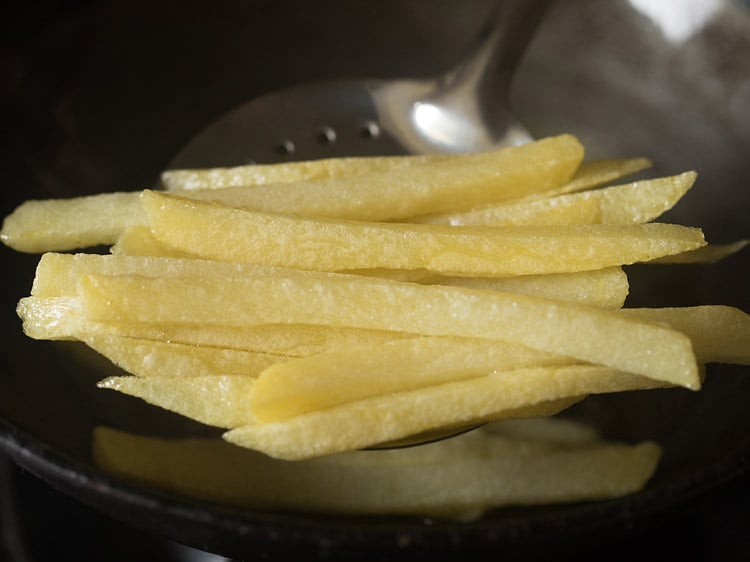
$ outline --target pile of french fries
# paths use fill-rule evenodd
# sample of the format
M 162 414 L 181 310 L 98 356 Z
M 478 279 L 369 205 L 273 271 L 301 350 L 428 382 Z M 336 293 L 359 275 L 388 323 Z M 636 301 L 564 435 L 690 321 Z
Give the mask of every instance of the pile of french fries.
M 5 219 L 0 239 L 18 251 L 42 253 L 30 294 L 17 304 L 25 333 L 39 340 L 80 340 L 131 374 L 107 378 L 99 384 L 225 430 L 226 441 L 277 459 L 325 463 L 321 457 L 438 435 L 500 420 L 551 416 L 592 394 L 670 387 L 701 388 L 706 362 L 750 363 L 750 316 L 727 305 L 656 309 L 623 309 L 629 287 L 623 266 L 639 262 L 711 262 L 742 249 L 747 241 L 725 246 L 707 245 L 700 229 L 655 221 L 693 186 L 695 172 L 626 183 L 616 182 L 651 165 L 644 158 L 583 162 L 584 150 L 577 138 L 563 134 L 524 145 L 476 154 L 338 159 L 217 169 L 167 171 L 162 176 L 163 189 L 26 202 Z M 658 446 L 618 446 L 623 455 L 642 454 L 636 479 L 609 495 L 628 493 L 644 485 L 657 466 Z M 588 493 L 540 495 L 534 501 L 602 497 L 602 490 Z M 106 244 L 110 253 L 68 253 Z M 586 442 L 587 451 L 612 445 L 596 439 Z M 612 466 L 629 464 L 613 453 Z M 501 495 L 473 505 L 503 502 Z

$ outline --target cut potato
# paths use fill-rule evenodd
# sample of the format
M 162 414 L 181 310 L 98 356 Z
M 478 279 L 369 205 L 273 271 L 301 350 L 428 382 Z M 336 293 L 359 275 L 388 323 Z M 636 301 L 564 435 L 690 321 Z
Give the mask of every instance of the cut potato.
M 113 243 L 125 227 L 144 223 L 144 216 L 140 200 L 140 192 L 118 192 L 63 199 L 35 200 L 26 201 L 4 219 L 0 239 L 6 245 L 21 252 L 38 253 L 49 251 L 61 251 Z
M 449 336 L 485 338 L 517 343 L 536 349 L 651 377 L 691 388 L 699 387 L 697 367 L 690 341 L 686 336 L 665 326 L 628 318 L 613 311 L 516 294 L 439 286 L 429 286 L 364 278 L 330 276 L 324 279 L 271 277 L 250 279 L 168 278 L 157 279 L 129 276 L 85 276 L 80 284 L 85 316 L 94 321 L 124 322 L 182 323 L 196 325 L 246 326 L 278 323 L 311 324 Z
M 592 270 L 644 261 L 693 249 L 706 244 L 699 229 L 667 224 L 624 225 L 581 225 L 561 227 L 461 227 L 355 222 L 262 213 L 189 200 L 146 191 L 142 199 L 154 235 L 169 246 L 209 259 L 285 266 L 311 270 L 332 271 L 365 268 L 422 269 L 450 275 L 501 277 L 505 276 Z
M 121 368 L 131 374 L 144 377 L 184 377 L 238 375 L 255 377 L 261 373 L 264 369 L 277 362 L 290 360 L 285 356 L 268 353 L 194 345 L 127 337 L 86 333 L 80 333 L 76 337 Z
M 236 427 L 253 422 L 252 411 L 247 404 L 254 381 L 253 377 L 237 375 L 223 375 L 217 376 L 159 377 L 140 377 L 126 376 L 110 377 L 97 384 L 101 388 L 115 390 L 141 399 L 205 424 L 226 427 Z
M 618 497 L 640 490 L 653 474 L 660 458 L 660 448 L 650 441 L 635 445 L 601 442 L 562 446 L 557 442 L 505 438 L 479 431 L 422 447 L 389 451 L 360 451 L 292 463 L 280 461 L 212 439 L 157 439 L 101 427 L 93 433 L 93 456 L 98 466 L 121 477 L 201 500 L 246 507 L 309 512 L 385 514 L 408 514 L 464 519 L 477 517 L 487 508 L 504 506 L 565 503 Z M 551 426 L 557 419 L 544 420 Z
M 721 245 L 722 244 L 712 244 L 693 250 L 652 260 L 650 263 L 678 264 L 703 263 L 715 263 L 733 255 L 742 250 L 750 244 L 750 240 L 740 240 L 733 243 Z
M 422 337 L 384 344 L 379 346 L 318 355 L 271 365 L 261 373 L 254 388 L 250 402 L 257 422 L 270 422 L 365 398 L 483 376 L 495 371 L 502 371 L 521 367 L 572 364 L 572 360 L 512 344 L 459 338 Z M 371 360 L 377 356 L 377 363 Z
M 461 381 L 369 398 L 269 423 L 256 423 L 228 431 L 224 436 L 229 442 L 261 451 L 275 458 L 296 460 L 374 446 L 436 429 L 469 426 L 491 420 L 533 416 L 537 414 L 521 415 L 519 410 L 549 401 L 600 393 L 663 387 L 664 383 L 603 367 L 589 366 L 560 366 L 516 369 Z
M 651 221 L 670 209 L 692 186 L 697 176 L 696 172 L 686 172 L 680 175 L 641 181 L 595 190 L 561 195 L 547 198 L 494 205 L 470 211 L 424 217 L 419 221 L 435 224 L 500 226 L 509 225 L 560 224 L 636 224 Z
M 735 307 L 720 305 L 705 305 L 690 307 L 647 308 L 631 308 L 621 310 L 623 315 L 668 325 L 686 334 L 690 339 L 699 361 L 706 363 L 724 363 L 750 365 L 750 315 Z
M 449 155 L 410 155 L 408 156 L 362 157 L 329 158 L 325 159 L 265 164 L 256 164 L 240 166 L 199 169 L 183 169 L 167 170 L 161 174 L 161 182 L 166 189 L 171 191 L 180 190 L 219 189 L 230 187 L 253 186 L 273 184 L 349 178 L 398 169 L 414 165 L 428 164 L 456 157 Z
M 64 340 L 79 339 L 86 340 L 88 335 L 107 337 L 124 337 L 183 344 L 249 351 L 294 357 L 302 357 L 317 354 L 370 346 L 415 337 L 411 334 L 374 330 L 303 324 L 270 324 L 242 327 L 211 325 L 94 322 L 85 317 L 79 299 L 74 297 L 25 297 L 18 302 L 17 312 L 23 323 L 24 334 L 34 339 L 45 340 Z
M 458 204 L 466 208 L 493 201 L 509 199 L 533 193 L 541 193 L 565 184 L 573 175 L 583 159 L 583 148 L 574 136 L 561 135 L 518 146 L 508 147 L 487 152 L 475 153 L 406 168 L 379 172 L 356 177 L 356 182 L 349 178 L 261 186 L 248 189 L 244 187 L 180 192 L 184 196 L 219 202 L 229 206 L 268 212 L 373 221 L 405 219 L 413 216 L 453 209 Z
M 151 232 L 150 228 L 144 225 L 137 225 L 125 228 L 118 237 L 116 242 L 110 247 L 110 253 L 114 255 L 144 256 L 165 257 L 194 257 L 191 254 L 174 249 L 156 239 Z

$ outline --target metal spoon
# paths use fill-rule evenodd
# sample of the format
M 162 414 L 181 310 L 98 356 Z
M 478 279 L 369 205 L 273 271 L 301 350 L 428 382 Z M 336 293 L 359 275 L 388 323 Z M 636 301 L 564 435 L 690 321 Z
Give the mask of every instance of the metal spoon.
M 362 155 L 411 154 L 478 151 L 500 146 L 521 144 L 531 140 L 531 135 L 513 115 L 509 107 L 509 89 L 513 74 L 549 4 L 549 0 L 507 0 L 499 2 L 471 52 L 458 67 L 430 80 L 344 81 L 305 84 L 272 93 L 253 100 L 231 111 L 199 132 L 171 163 L 170 168 L 196 168 Z M 474 429 L 480 425 L 429 432 L 369 447 L 375 449 L 410 447 L 452 437 Z
M 305 84 L 274 92 L 248 102 L 230 111 L 198 133 L 170 164 L 172 168 L 223 166 L 342 156 L 476 151 L 498 146 L 524 143 L 532 138 L 524 126 L 515 119 L 509 107 L 509 89 L 513 74 L 549 4 L 549 0 L 505 0 L 499 2 L 472 50 L 459 66 L 442 75 L 429 80 L 355 81 L 336 81 Z

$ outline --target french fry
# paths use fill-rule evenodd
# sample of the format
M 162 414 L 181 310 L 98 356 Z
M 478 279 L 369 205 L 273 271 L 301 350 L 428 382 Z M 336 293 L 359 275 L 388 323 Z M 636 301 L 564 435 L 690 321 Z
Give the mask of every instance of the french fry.
M 650 261 L 650 263 L 676 264 L 707 263 L 708 264 L 718 262 L 739 252 L 750 244 L 750 240 L 741 240 L 728 244 L 710 244 L 697 249 L 673 255 L 655 259 Z
M 205 424 L 223 427 L 236 427 L 253 422 L 252 410 L 246 406 L 255 378 L 239 375 L 220 375 L 213 376 L 161 377 L 144 377 L 122 376 L 110 377 L 98 383 L 99 388 L 115 390 L 141 399 Z
M 660 322 L 670 326 L 686 334 L 690 339 L 699 361 L 706 363 L 725 363 L 746 365 L 750 364 L 750 315 L 735 307 L 720 305 L 703 305 L 705 306 L 650 308 L 628 308 L 621 311 L 623 315 L 654 322 Z
M 462 338 L 423 337 L 387 343 L 379 346 L 317 355 L 271 365 L 260 374 L 251 394 L 250 405 L 258 422 L 270 422 L 370 397 L 484 376 L 492 372 L 532 366 L 561 365 L 575 363 L 569 359 L 506 343 Z M 377 363 L 371 360 L 377 356 Z
M 561 224 L 635 224 L 651 221 L 670 209 L 687 191 L 693 184 L 697 176 L 696 172 L 686 172 L 680 175 L 641 181 L 589 191 L 560 195 L 553 197 L 494 205 L 470 211 L 428 216 L 418 221 L 435 224 L 499 226 L 508 225 Z
M 268 212 L 373 221 L 405 219 L 410 217 L 454 208 L 458 202 L 467 208 L 487 202 L 513 198 L 546 191 L 565 184 L 574 174 L 583 157 L 583 148 L 575 137 L 562 135 L 519 146 L 509 147 L 482 153 L 467 154 L 445 160 L 359 176 L 353 181 L 349 178 L 283 184 L 281 189 L 276 185 L 259 186 L 249 189 L 243 187 L 181 192 L 185 196 L 223 203 L 229 206 Z
M 23 323 L 24 333 L 29 337 L 40 340 L 85 340 L 88 335 L 104 337 L 123 337 L 190 345 L 222 348 L 297 357 L 369 346 L 414 337 L 410 334 L 378 330 L 358 329 L 302 324 L 271 324 L 241 327 L 210 325 L 119 323 L 92 321 L 84 316 L 79 299 L 75 297 L 25 297 L 18 302 L 17 312 Z
M 186 257 L 190 258 L 195 257 L 190 254 L 175 249 L 170 247 L 156 239 L 151 232 L 150 228 L 144 225 L 137 225 L 128 227 L 122 230 L 116 241 L 110 248 L 110 253 L 114 255 L 144 256 L 165 257 Z
M 578 303 L 605 308 L 617 309 L 623 307 L 629 291 L 628 277 L 621 267 L 612 267 L 599 270 L 554 274 L 532 275 L 498 278 L 454 277 L 434 276 L 427 281 L 431 284 L 437 284 L 477 289 L 502 291 Z
M 173 278 L 153 279 L 129 276 L 85 276 L 79 285 L 85 315 L 93 321 L 175 323 L 202 325 L 246 326 L 278 323 L 327 325 L 432 335 L 485 338 L 517 343 L 539 350 L 604 365 L 692 388 L 699 387 L 697 365 L 689 339 L 681 333 L 660 325 L 628 318 L 611 311 L 518 294 L 393 282 L 370 278 L 330 277 L 324 279 L 271 277 L 247 279 Z M 315 296 L 300 300 L 300 295 Z
M 489 507 L 577 502 L 619 497 L 641 489 L 653 474 L 660 458 L 660 447 L 650 442 L 634 445 L 598 441 L 564 446 L 557 442 L 505 438 L 478 431 L 452 439 L 415 448 L 387 451 L 358 451 L 292 463 L 280 461 L 252 451 L 235 447 L 216 439 L 162 439 L 135 435 L 101 426 L 93 434 L 93 454 L 96 464 L 110 473 L 196 499 L 243 507 L 310 512 L 426 515 L 445 518 L 476 518 Z M 550 426 L 559 420 L 544 420 Z
M 414 165 L 433 163 L 450 159 L 452 155 L 410 155 L 404 156 L 370 157 L 351 157 L 276 163 L 272 164 L 257 164 L 229 167 L 221 167 L 202 169 L 177 169 L 164 171 L 160 177 L 162 185 L 169 191 L 184 190 L 219 189 L 230 187 L 237 187 L 357 177 L 369 174 L 398 169 Z
M 203 346 L 119 336 L 109 336 L 87 333 L 78 333 L 77 338 L 127 372 L 140 377 L 187 377 L 237 375 L 254 377 L 274 363 L 289 360 L 286 356 L 269 353 Z
M 144 216 L 139 198 L 141 192 L 116 192 L 64 199 L 30 200 L 23 203 L 4 219 L 0 239 L 4 244 L 16 250 L 31 253 L 39 253 L 49 251 L 61 251 L 113 243 L 124 228 L 144 223 Z
M 667 224 L 623 225 L 582 225 L 558 227 L 453 227 L 441 225 L 394 224 L 344 221 L 262 213 L 210 204 L 147 191 L 142 199 L 154 235 L 169 246 L 206 258 L 221 261 L 248 262 L 324 271 L 348 270 L 362 268 L 423 269 L 451 275 L 496 277 L 591 270 L 644 261 L 693 249 L 706 244 L 699 229 Z
M 374 446 L 436 429 L 469 426 L 492 420 L 534 416 L 521 414 L 522 409 L 551 401 L 593 394 L 663 387 L 663 383 L 628 373 L 618 372 L 605 367 L 587 366 L 559 366 L 515 369 L 466 380 L 359 400 L 269 423 L 255 423 L 229 430 L 223 437 L 231 443 L 261 451 L 275 458 L 297 460 Z
M 561 135 L 518 147 L 511 147 L 491 152 L 465 155 L 425 165 L 414 165 L 406 168 L 370 174 L 355 181 L 345 178 L 262 186 L 251 189 L 186 190 L 179 192 L 189 197 L 226 200 L 232 204 L 264 210 L 371 220 L 396 219 L 449 209 L 458 200 L 469 206 L 497 199 L 511 198 L 533 192 L 542 192 L 564 184 L 572 177 L 583 157 L 583 149 L 575 136 Z M 5 219 L 0 238 L 7 245 L 19 251 L 30 252 L 58 251 L 114 243 L 126 227 L 143 224 L 144 219 L 137 192 L 122 192 L 67 199 L 33 200 L 24 203 Z

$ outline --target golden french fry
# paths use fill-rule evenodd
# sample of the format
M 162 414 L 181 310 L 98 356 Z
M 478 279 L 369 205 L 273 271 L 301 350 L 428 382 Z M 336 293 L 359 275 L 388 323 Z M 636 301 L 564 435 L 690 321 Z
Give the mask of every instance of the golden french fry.
M 229 430 L 223 437 L 231 443 L 261 451 L 275 458 L 296 460 L 374 446 L 436 429 L 469 426 L 492 420 L 534 416 L 521 414 L 522 409 L 550 401 L 592 394 L 663 387 L 663 383 L 628 373 L 619 372 L 605 367 L 587 366 L 553 366 L 515 369 L 466 380 L 359 400 L 269 423 L 259 422 Z
M 269 275 L 326 277 L 332 274 L 279 267 L 271 267 L 178 257 L 109 255 L 80 253 L 76 254 L 46 253 L 39 260 L 30 295 L 39 297 L 74 296 L 78 294 L 78 282 L 83 275 L 92 273 L 108 275 L 138 275 L 152 277 L 209 277 L 216 278 L 245 277 L 257 275 Z
M 275 354 L 186 344 L 118 336 L 83 333 L 77 336 L 80 340 L 127 372 L 138 376 L 183 377 L 235 375 L 250 376 L 255 377 L 272 364 L 281 361 L 288 361 L 288 357 Z
M 206 325 L 244 326 L 279 323 L 328 325 L 433 335 L 484 338 L 517 343 L 536 349 L 643 375 L 690 388 L 699 387 L 697 365 L 689 339 L 681 333 L 661 325 L 632 319 L 613 311 L 518 294 L 387 281 L 371 278 L 332 275 L 325 278 L 258 277 L 250 279 L 164 278 L 85 276 L 80 283 L 81 297 L 86 316 L 93 321 L 175 323 Z
M 423 337 L 387 343 L 383 345 L 318 355 L 273 364 L 260 373 L 250 397 L 250 405 L 258 422 L 270 422 L 370 397 L 484 376 L 492 372 L 532 366 L 561 365 L 575 363 L 569 359 L 507 343 L 461 338 Z M 377 363 L 371 360 L 377 356 Z
M 686 334 L 690 339 L 699 361 L 706 363 L 728 363 L 746 365 L 750 364 L 750 315 L 735 307 L 720 305 L 703 305 L 705 306 L 652 308 L 638 308 L 622 309 L 622 314 L 635 318 L 666 324 Z
M 18 251 L 33 253 L 67 250 L 113 243 L 125 227 L 144 223 L 144 216 L 139 198 L 141 192 L 117 192 L 65 199 L 33 200 L 26 201 L 4 219 L 0 239 L 4 244 Z
M 704 263 L 714 263 L 724 259 L 737 253 L 742 250 L 750 244 L 750 240 L 740 240 L 733 243 L 721 245 L 722 244 L 710 244 L 697 249 L 673 255 L 655 259 L 650 261 L 650 263 L 677 264 Z
M 503 438 L 479 431 L 448 440 L 415 448 L 378 452 L 360 451 L 291 463 L 278 460 L 213 439 L 162 439 L 139 436 L 101 426 L 93 434 L 93 454 L 96 464 L 110 473 L 196 499 L 237 506 L 282 510 L 372 514 L 412 514 L 457 518 L 477 517 L 489 507 L 573 502 L 617 497 L 641 490 L 655 471 L 660 455 L 660 448 L 649 441 L 635 446 L 597 441 L 581 446 Z
M 91 321 L 84 316 L 79 299 L 72 297 L 25 297 L 18 302 L 17 312 L 23 323 L 24 334 L 34 339 L 54 340 L 86 339 L 86 335 L 106 337 L 125 337 L 184 344 L 250 351 L 297 357 L 370 346 L 403 339 L 416 337 L 412 334 L 375 330 L 300 324 L 270 324 L 241 327 L 210 325 L 122 323 L 100 322 Z
M 354 222 L 262 213 L 210 204 L 147 191 L 141 197 L 154 235 L 169 246 L 206 258 L 222 261 L 258 263 L 324 271 L 348 270 L 363 268 L 422 269 L 451 275 L 492 277 L 591 270 L 643 261 L 696 248 L 706 244 L 699 229 L 656 223 L 640 225 L 580 225 L 559 227 L 456 227 L 433 225 Z
M 693 184 L 697 176 L 696 172 L 686 172 L 680 175 L 641 181 L 595 190 L 555 196 L 547 198 L 493 205 L 470 211 L 428 216 L 419 221 L 435 224 L 499 226 L 506 225 L 562 224 L 635 224 L 651 221 L 670 209 L 687 191 Z
M 528 295 L 613 309 L 621 308 L 625 302 L 629 291 L 628 277 L 621 267 L 612 267 L 599 270 L 553 274 L 519 276 L 502 278 L 451 277 L 435 276 L 429 279 L 429 283 L 477 289 L 501 291 Z
M 405 219 L 413 216 L 452 209 L 457 203 L 467 208 L 484 203 L 546 191 L 562 185 L 572 177 L 583 157 L 583 148 L 575 137 L 567 134 L 522 145 L 485 152 L 462 155 L 443 160 L 359 176 L 354 180 L 347 178 L 292 183 L 260 186 L 249 189 L 243 187 L 180 192 L 183 196 L 219 202 L 229 206 L 268 212 L 374 221 Z
M 262 210 L 372 220 L 396 219 L 449 209 L 458 201 L 470 206 L 497 199 L 513 198 L 528 193 L 545 191 L 563 184 L 572 177 L 583 157 L 583 148 L 574 136 L 560 135 L 518 147 L 510 147 L 490 152 L 455 156 L 448 159 L 434 158 L 435 162 L 369 174 L 354 182 L 344 178 L 261 186 L 251 189 L 186 190 L 180 192 L 189 197 L 215 199 Z M 26 201 L 4 220 L 0 240 L 18 251 L 33 252 L 56 251 L 114 243 L 125 228 L 145 223 L 137 192 L 124 192 L 73 198 Z
M 195 257 L 190 254 L 169 247 L 155 238 L 148 227 L 144 225 L 138 225 L 125 228 L 120 234 L 115 242 L 110 249 L 111 254 L 116 255 L 143 256 L 170 257 Z
M 276 163 L 272 164 L 255 164 L 243 166 L 168 170 L 161 174 L 161 181 L 165 188 L 170 191 L 181 190 L 220 189 L 230 187 L 255 186 L 262 185 L 355 177 L 417 165 L 433 163 L 457 157 L 455 155 L 420 155 L 373 157 L 350 157 Z
M 203 423 L 223 427 L 236 427 L 253 422 L 252 410 L 248 406 L 247 401 L 255 379 L 251 377 L 239 375 L 218 375 L 213 376 L 161 377 L 145 377 L 123 376 L 110 377 L 98 383 L 99 388 L 115 390 L 135 397 Z
M 571 180 L 560 188 L 549 191 L 542 196 L 558 195 L 565 193 L 572 193 L 598 187 L 644 170 L 652 166 L 651 160 L 647 158 L 629 158 L 627 159 L 606 159 L 582 163 Z

